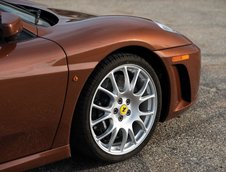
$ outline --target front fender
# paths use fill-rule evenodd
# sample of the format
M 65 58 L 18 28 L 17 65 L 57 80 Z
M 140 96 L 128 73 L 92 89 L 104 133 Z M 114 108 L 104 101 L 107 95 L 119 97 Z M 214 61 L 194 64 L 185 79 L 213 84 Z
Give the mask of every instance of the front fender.
M 89 51 L 116 44 L 125 42 L 127 44 L 129 42 L 146 44 L 145 48 L 148 48 L 153 51 L 155 50 L 159 50 L 191 44 L 191 42 L 181 34 L 170 32 L 163 30 L 154 22 L 150 20 L 145 19 L 136 17 L 124 16 L 102 16 L 75 22 L 66 22 L 64 23 L 60 22 L 56 25 L 52 27 L 46 28 L 39 27 L 39 36 L 45 37 L 54 41 L 61 45 L 65 50 L 69 56 L 75 54 L 79 54 L 86 51 Z

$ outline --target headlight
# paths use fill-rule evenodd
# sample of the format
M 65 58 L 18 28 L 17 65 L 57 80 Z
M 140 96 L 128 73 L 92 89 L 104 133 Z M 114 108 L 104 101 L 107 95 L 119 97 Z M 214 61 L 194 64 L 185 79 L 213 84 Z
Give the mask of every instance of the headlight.
M 154 21 L 160 28 L 164 30 L 169 32 L 173 32 L 176 33 L 176 31 L 169 27 L 161 23 Z

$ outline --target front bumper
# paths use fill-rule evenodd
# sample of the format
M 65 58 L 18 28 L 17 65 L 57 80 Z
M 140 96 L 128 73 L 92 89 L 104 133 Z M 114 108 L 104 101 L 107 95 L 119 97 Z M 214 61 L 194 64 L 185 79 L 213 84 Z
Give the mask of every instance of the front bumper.
M 193 104 L 197 98 L 199 86 L 200 79 L 201 59 L 201 53 L 199 48 L 193 44 L 191 45 L 190 45 L 179 47 L 168 49 L 156 51 L 155 52 L 162 60 L 165 66 L 168 73 L 169 81 L 170 98 L 168 99 L 170 100 L 169 105 L 169 111 L 167 116 L 167 120 L 176 116 L 178 112 L 184 110 Z M 189 55 L 189 59 L 175 62 L 172 61 L 172 58 L 176 56 L 182 56 L 184 55 Z

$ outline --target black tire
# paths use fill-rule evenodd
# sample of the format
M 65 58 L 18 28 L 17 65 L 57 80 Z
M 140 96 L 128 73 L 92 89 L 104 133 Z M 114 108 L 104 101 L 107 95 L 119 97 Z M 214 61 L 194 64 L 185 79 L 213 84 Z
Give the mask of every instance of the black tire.
M 148 62 L 142 58 L 138 56 L 133 54 L 124 53 L 115 54 L 111 55 L 99 64 L 89 78 L 79 98 L 76 108 L 74 116 L 72 129 L 71 134 L 71 141 L 72 155 L 76 156 L 79 154 L 85 157 L 91 158 L 95 160 L 99 160 L 107 162 L 116 162 L 124 160 L 138 153 L 148 142 L 155 128 L 160 116 L 162 100 L 161 90 L 160 83 L 157 76 L 155 72 Z M 132 151 L 122 155 L 115 155 L 109 154 L 102 150 L 97 144 L 94 139 L 92 135 L 90 126 L 89 122 L 90 118 L 90 108 L 91 104 L 95 91 L 102 80 L 110 71 L 123 64 L 134 64 L 139 66 L 146 70 L 149 74 L 154 82 L 157 92 L 157 100 L 158 98 L 156 115 L 152 127 L 144 140 L 137 148 Z

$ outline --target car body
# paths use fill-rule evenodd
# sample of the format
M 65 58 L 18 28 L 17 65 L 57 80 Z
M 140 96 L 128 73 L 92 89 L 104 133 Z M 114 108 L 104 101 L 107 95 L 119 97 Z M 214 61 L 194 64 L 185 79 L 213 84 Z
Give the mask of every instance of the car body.
M 41 9 L 41 14 L 50 24 L 50 26 L 36 25 L 23 20 L 23 29 L 21 38 L 16 41 L 1 44 L 0 55 L 0 151 L 0 170 L 23 170 L 33 168 L 48 163 L 70 157 L 71 155 L 71 130 L 74 116 L 79 115 L 75 113 L 75 109 L 84 86 L 92 73 L 95 69 L 106 57 L 115 52 L 125 52 L 139 55 L 148 61 L 158 75 L 162 93 L 162 107 L 160 115 L 160 122 L 177 116 L 179 112 L 184 110 L 193 104 L 197 97 L 200 75 L 201 60 L 200 59 L 200 49 L 184 36 L 174 31 L 166 31 L 163 25 L 157 23 L 150 20 L 137 17 L 125 16 L 96 16 L 82 13 L 63 10 L 51 9 L 39 4 L 28 1 L 20 0 L 7 0 L 8 2 L 30 10 L 34 10 Z

